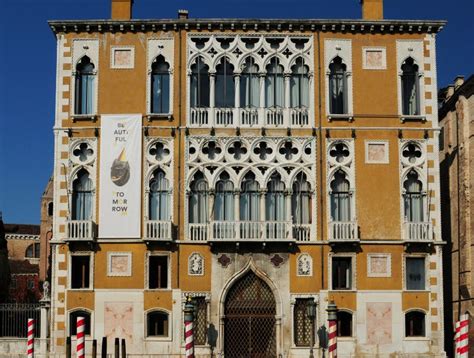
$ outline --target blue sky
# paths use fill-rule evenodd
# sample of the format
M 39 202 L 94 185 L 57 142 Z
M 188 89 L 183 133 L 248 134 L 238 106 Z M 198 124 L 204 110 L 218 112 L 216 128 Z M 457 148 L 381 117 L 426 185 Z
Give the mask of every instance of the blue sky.
M 110 17 L 110 0 L 0 0 L 2 19 L 0 23 L 0 133 L 0 209 L 6 222 L 39 224 L 40 216 L 40 199 L 53 168 L 53 136 L 56 46 L 54 37 L 47 25 L 48 19 L 102 19 Z M 135 0 L 134 18 L 175 18 L 179 9 L 189 9 L 190 17 L 277 18 L 361 18 L 359 0 L 172 0 Z M 437 47 L 438 63 L 438 85 L 442 87 L 452 82 L 456 75 L 461 74 L 468 76 L 474 72 L 474 43 L 472 36 L 474 29 L 472 18 L 474 4 L 473 0 L 457 0 L 449 2 L 442 0 L 385 0 L 384 9 L 386 19 L 448 19 L 448 25 L 438 37 Z

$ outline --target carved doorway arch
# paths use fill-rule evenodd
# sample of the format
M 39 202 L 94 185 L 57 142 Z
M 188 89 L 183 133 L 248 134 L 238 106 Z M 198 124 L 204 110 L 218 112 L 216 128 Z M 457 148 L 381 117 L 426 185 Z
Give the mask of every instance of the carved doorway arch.
M 226 358 L 277 358 L 276 337 L 276 304 L 274 295 L 268 284 L 256 275 L 253 271 L 249 271 L 234 283 L 229 290 L 225 300 L 224 311 L 225 315 L 224 326 L 224 352 Z

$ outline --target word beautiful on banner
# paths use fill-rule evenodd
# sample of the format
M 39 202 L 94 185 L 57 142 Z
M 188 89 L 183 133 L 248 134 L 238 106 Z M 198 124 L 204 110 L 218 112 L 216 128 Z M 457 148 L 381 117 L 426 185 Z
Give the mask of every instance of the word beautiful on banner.
M 142 138 L 141 134 L 142 122 L 142 116 L 135 115 L 101 115 L 100 185 L 99 200 L 99 238 L 140 238 L 141 202 L 141 154 Z

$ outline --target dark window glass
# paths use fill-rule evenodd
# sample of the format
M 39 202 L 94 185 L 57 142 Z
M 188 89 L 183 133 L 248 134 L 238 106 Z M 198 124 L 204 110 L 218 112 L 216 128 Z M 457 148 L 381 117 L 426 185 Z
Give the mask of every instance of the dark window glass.
M 223 58 L 220 63 L 216 68 L 215 91 L 215 106 L 219 108 L 230 107 L 234 107 L 235 103 L 235 94 L 234 75 L 233 66 L 228 62 L 227 58 Z
M 194 179 L 190 186 L 189 204 L 188 208 L 189 218 L 189 223 L 206 223 L 208 220 L 208 185 L 206 180 L 201 172 L 197 172 L 194 177 Z
M 164 57 L 160 55 L 156 59 L 152 64 L 151 79 L 151 89 L 152 93 L 151 100 L 151 109 L 152 113 L 169 113 L 170 91 L 170 83 L 169 64 L 165 61 Z
M 405 314 L 405 331 L 406 337 L 425 337 L 425 313 L 417 311 L 413 311 Z
M 85 289 L 89 288 L 90 282 L 90 256 L 71 256 L 71 289 Z
M 332 257 L 332 289 L 334 290 L 347 289 L 351 289 L 352 273 L 352 261 L 351 257 Z
M 346 71 L 346 65 L 342 61 L 341 57 L 336 57 L 332 62 L 329 67 L 330 72 L 329 77 L 329 109 L 331 114 L 343 114 L 347 113 L 347 94 Z
M 70 336 L 75 336 L 77 333 L 77 318 L 79 317 L 83 317 L 85 322 L 85 326 L 84 331 L 85 335 L 90 335 L 91 333 L 91 318 L 90 314 L 86 311 L 75 311 L 70 313 L 69 318 L 69 328 Z
M 337 336 L 342 337 L 351 337 L 352 335 L 352 314 L 348 312 L 342 311 L 338 311 L 337 314 Z
M 404 115 L 420 115 L 419 104 L 419 89 L 418 70 L 418 66 L 414 62 L 413 58 L 409 57 L 402 66 L 402 74 L 401 78 L 402 88 L 402 109 Z
M 169 333 L 169 321 L 168 314 L 164 312 L 152 312 L 147 314 L 147 336 L 168 337 Z
M 149 259 L 148 281 L 150 289 L 159 289 L 168 288 L 168 256 L 150 256 Z
M 196 297 L 192 299 L 196 309 L 195 312 L 196 315 L 194 323 L 194 341 L 196 345 L 205 345 L 207 338 L 207 303 L 204 297 Z
M 279 60 L 274 56 L 270 61 L 266 68 L 267 72 L 265 79 L 266 103 L 266 107 L 283 107 L 284 105 L 285 90 L 284 87 L 284 72 L 283 67 L 279 64 Z
M 219 180 L 216 184 L 215 196 L 214 207 L 214 219 L 217 221 L 234 221 L 234 188 L 229 176 L 225 171 L 220 176 Z
M 331 216 L 333 221 L 347 222 L 351 220 L 351 202 L 350 183 L 346 178 L 346 174 L 340 170 L 334 174 L 334 178 L 331 183 L 331 192 L 330 196 L 331 202 Z
M 251 57 L 246 59 L 242 72 L 240 80 L 240 107 L 245 108 L 253 107 L 254 108 L 259 107 L 260 101 L 260 83 L 258 71 L 259 71 L 258 67 L 255 63 L 255 60 Z
M 86 170 L 82 169 L 77 173 L 77 179 L 73 182 L 72 205 L 72 209 L 71 220 L 90 220 L 92 213 L 93 198 L 92 185 L 92 181 L 89 177 L 89 174 Z
M 292 66 L 292 71 L 290 79 L 290 92 L 291 108 L 309 108 L 309 72 L 308 68 L 305 64 L 303 58 L 298 58 L 296 61 L 294 66 Z
M 424 218 L 422 184 L 418 177 L 418 175 L 414 170 L 408 174 L 406 179 L 404 183 L 405 195 L 404 194 L 405 217 L 408 222 L 423 222 Z
M 153 177 L 150 182 L 149 201 L 149 216 L 150 220 L 156 220 L 163 221 L 170 220 L 169 193 L 169 185 L 167 180 L 163 171 L 158 169 L 153 175 Z
M 314 299 L 296 299 L 294 307 L 294 324 L 293 322 L 294 330 L 294 338 L 296 346 L 309 347 L 311 344 L 311 335 L 313 331 L 311 326 L 312 322 L 308 315 L 308 303 Z
M 425 258 L 418 258 L 406 257 L 406 286 L 407 290 L 425 290 Z
M 191 68 L 191 87 L 190 85 L 191 94 L 190 95 L 191 107 L 209 107 L 210 92 L 209 91 L 210 86 L 209 75 L 209 70 L 208 66 L 204 64 L 202 58 L 198 57 L 195 64 Z
M 48 216 L 52 216 L 53 214 L 53 202 L 49 202 L 51 203 L 48 203 Z
M 94 110 L 93 106 L 94 98 L 94 86 L 95 78 L 94 65 L 91 61 L 89 57 L 85 56 L 78 62 L 76 67 L 75 86 L 75 114 L 92 114 Z

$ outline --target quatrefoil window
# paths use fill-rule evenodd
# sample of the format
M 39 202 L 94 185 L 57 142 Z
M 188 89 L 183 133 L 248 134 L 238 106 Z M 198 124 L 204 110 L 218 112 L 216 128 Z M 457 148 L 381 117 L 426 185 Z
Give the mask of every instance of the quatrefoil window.
M 94 153 L 94 152 L 87 143 L 80 143 L 78 147 L 74 149 L 73 154 L 79 161 L 84 162 L 88 161 L 90 158 Z
M 293 156 L 298 154 L 298 150 L 297 148 L 293 146 L 292 142 L 288 141 L 279 149 L 280 154 L 285 156 L 285 159 L 290 160 L 294 157 Z
M 209 141 L 206 146 L 204 146 L 203 150 L 202 150 L 204 154 L 208 156 L 208 158 L 212 160 L 215 159 L 216 156 L 220 154 L 222 150 L 220 149 L 222 148 L 218 147 L 215 141 Z
M 244 147 L 240 141 L 235 141 L 228 150 L 229 154 L 233 155 L 234 159 L 237 160 L 241 159 L 241 157 L 247 153 L 247 148 Z
M 258 157 L 262 160 L 266 160 L 268 155 L 270 155 L 273 153 L 273 149 L 269 147 L 268 146 L 266 142 L 260 142 L 254 149 L 254 153 L 260 156 Z
M 154 157 L 157 161 L 161 161 L 167 157 L 168 157 L 170 153 L 170 149 L 166 148 L 164 144 L 160 142 L 156 142 L 149 150 L 149 154 Z
M 339 163 L 343 162 L 349 155 L 350 153 L 348 148 L 346 144 L 342 143 L 337 143 L 330 152 L 331 157 L 335 158 L 335 160 Z
M 414 163 L 419 159 L 417 158 L 421 158 L 422 154 L 421 150 L 418 145 L 411 143 L 409 143 L 405 148 L 402 153 L 403 157 L 407 158 L 410 163 Z

